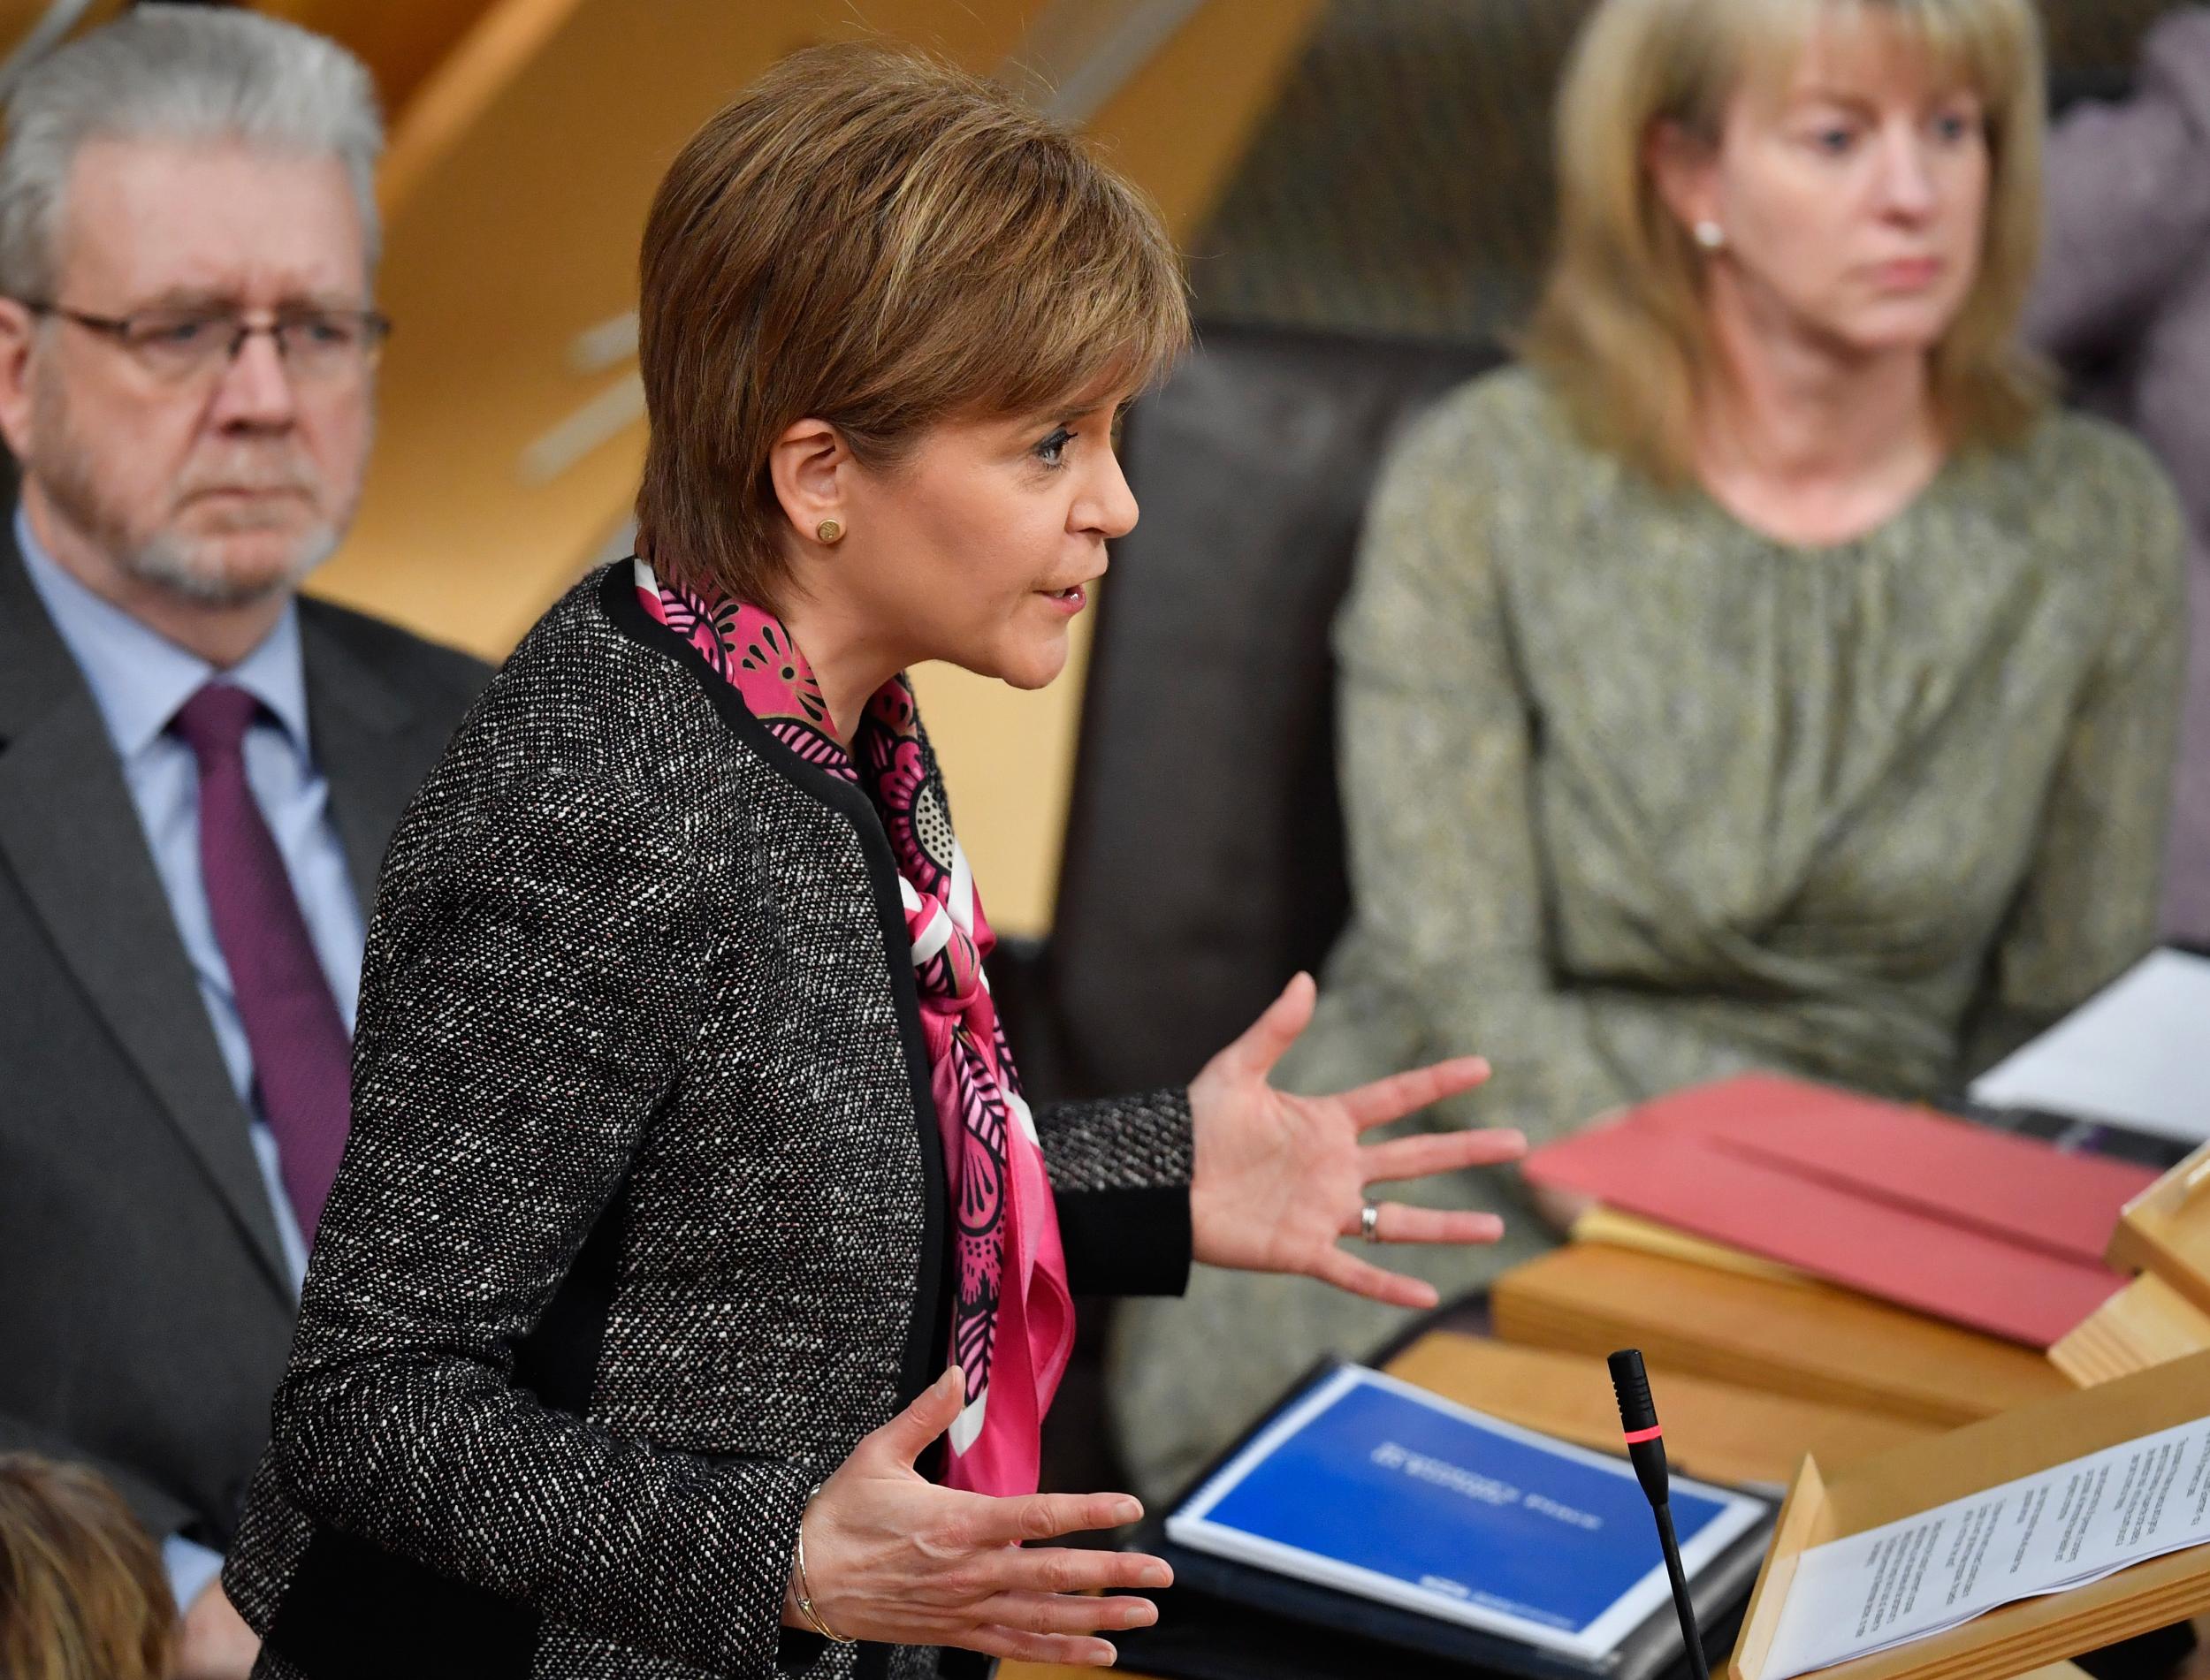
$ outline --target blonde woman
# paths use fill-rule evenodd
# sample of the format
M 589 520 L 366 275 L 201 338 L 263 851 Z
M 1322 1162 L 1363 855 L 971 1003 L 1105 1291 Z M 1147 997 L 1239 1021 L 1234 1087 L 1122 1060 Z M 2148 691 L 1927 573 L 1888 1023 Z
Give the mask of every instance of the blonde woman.
M 1327 1001 L 1284 1077 L 1322 1083 L 1448 1045 L 1488 1047 L 1495 1079 L 1429 1123 L 1476 1115 L 1550 1138 L 1624 1102 L 1746 1068 L 1773 1068 L 1894 1095 L 1932 1097 L 2079 1001 L 2141 954 L 2153 939 L 2182 653 L 2180 528 L 2173 495 L 2140 447 L 2101 423 L 2058 412 L 2011 336 L 2036 250 L 2043 69 L 2030 0 L 1604 0 L 1578 43 L 1559 106 L 1561 242 L 1523 365 L 1456 391 L 1406 439 L 1384 472 L 1337 643 L 1355 920 L 1330 962 Z M 1121 1437 L 1145 1492 L 1165 1491 L 1321 1348 L 1368 1349 L 1398 1317 L 1267 1280 L 1199 1277 L 1185 1303 L 1132 1305 L 1115 1350 Z M 1498 1251 L 1431 1256 L 1422 1273 L 1448 1290 L 1475 1286 L 1543 1239 L 1525 1220 Z M 1442 1199 L 1459 1209 L 1502 1206 L 1507 1181 L 1464 1174 Z
M 156 1546 L 118 1494 L 88 1468 L 20 1453 L 0 1454 L 0 1674 L 11 1680 L 169 1680 L 173 1672 L 183 1680 L 201 1672 L 179 1649 L 176 1614 Z
M 1101 1665 L 1153 1605 L 1116 1592 L 1169 1584 L 1157 1559 L 1021 1543 L 1132 1520 L 1124 1495 L 1038 1493 L 1039 1431 L 1072 1347 L 1074 1292 L 1178 1290 L 1192 1262 L 1299 1270 L 1406 1304 L 1434 1295 L 1337 1243 L 1490 1241 L 1496 1220 L 1368 1200 L 1367 1185 L 1516 1156 L 1519 1138 L 1476 1131 L 1362 1147 L 1360 1133 L 1479 1081 L 1467 1059 L 1318 1100 L 1281 1096 L 1267 1077 L 1313 1007 L 1306 977 L 1185 1088 L 1030 1111 L 981 968 L 992 941 L 904 671 L 938 658 L 1033 689 L 1059 673 L 1071 624 L 1136 508 L 1113 453 L 1116 410 L 1185 339 L 1182 275 L 1155 214 L 1072 138 L 990 83 L 864 46 L 796 52 L 707 124 L 673 163 L 644 235 L 640 358 L 652 423 L 635 559 L 594 574 L 547 613 L 485 693 L 400 828 L 383 876 L 363 983 L 351 1138 L 316 1240 L 272 1439 L 224 1582 L 263 1644 L 263 1677 L 930 1676 L 981 1670 L 984 1653 Z

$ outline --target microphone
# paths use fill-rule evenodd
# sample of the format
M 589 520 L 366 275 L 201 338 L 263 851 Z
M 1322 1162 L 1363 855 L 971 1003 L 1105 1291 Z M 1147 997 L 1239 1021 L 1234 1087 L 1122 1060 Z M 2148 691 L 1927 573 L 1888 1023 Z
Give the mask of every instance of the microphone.
M 1667 1462 L 1642 1354 L 1632 1348 L 1611 1353 L 1607 1361 L 1619 1410 L 1626 1443 L 1638 1479 L 1652 1508 L 1676 1609 L 1694 1680 L 1709 1680 L 1709 1671 L 1670 1512 Z

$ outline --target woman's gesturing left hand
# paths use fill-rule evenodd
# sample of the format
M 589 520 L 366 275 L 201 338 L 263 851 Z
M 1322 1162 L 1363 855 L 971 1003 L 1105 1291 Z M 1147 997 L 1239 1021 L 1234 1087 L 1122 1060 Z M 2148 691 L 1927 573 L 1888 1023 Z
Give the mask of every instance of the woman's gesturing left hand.
M 1489 1064 L 1475 1056 L 1395 1075 L 1337 1096 L 1302 1097 L 1276 1091 L 1268 1083 L 1270 1071 L 1310 1021 L 1317 994 L 1311 977 L 1300 973 L 1248 1031 L 1214 1057 L 1190 1086 L 1195 1156 L 1191 1193 L 1195 1258 L 1225 1267 L 1310 1274 L 1351 1292 L 1407 1308 L 1432 1307 L 1437 1294 L 1429 1283 L 1387 1271 L 1337 1247 L 1339 1238 L 1360 1235 L 1368 1186 L 1517 1159 L 1526 1150 L 1518 1131 L 1475 1129 L 1425 1134 L 1361 1146 L 1360 1135 L 1476 1085 L 1488 1076 Z M 1391 1202 L 1379 1204 L 1375 1238 L 1384 1243 L 1476 1243 L 1496 1242 L 1504 1228 L 1495 1214 L 1442 1211 Z

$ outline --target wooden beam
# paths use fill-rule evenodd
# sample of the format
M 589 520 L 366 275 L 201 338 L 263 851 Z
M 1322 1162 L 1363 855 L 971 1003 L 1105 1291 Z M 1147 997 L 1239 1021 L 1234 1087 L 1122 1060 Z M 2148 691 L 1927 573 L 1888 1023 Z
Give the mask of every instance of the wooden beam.
M 335 39 L 362 58 L 375 78 L 388 122 L 404 116 L 414 96 L 492 7 L 493 0 L 256 0 L 256 9 Z
M 633 308 L 636 240 L 650 196 L 669 158 L 701 121 L 780 54 L 812 39 L 857 32 L 854 8 L 840 0 L 735 6 L 715 0 L 499 0 L 422 87 L 394 130 L 385 194 L 389 220 L 382 300 L 399 324 L 381 377 L 381 434 L 357 528 L 316 588 L 489 655 L 501 655 L 625 516 L 641 457 L 642 428 L 629 427 L 548 480 L 524 474 L 529 446 L 627 376 L 625 370 L 580 372 L 569 354 L 580 337 Z M 987 69 L 1012 44 L 1025 17 L 1018 0 L 964 0 L 957 7 L 883 0 L 864 19 Z
M 388 224 L 381 301 L 399 323 L 381 376 L 381 436 L 354 534 L 315 583 L 316 591 L 497 658 L 624 525 L 643 455 L 631 371 L 617 346 L 634 300 L 636 247 L 650 196 L 668 161 L 696 126 L 778 56 L 815 41 L 871 33 L 916 42 L 986 73 L 1013 56 L 1046 0 L 801 0 L 734 5 L 720 0 L 498 0 L 481 13 L 400 110 L 383 189 Z M 1315 14 L 1320 0 L 1204 0 L 1140 63 L 1120 65 L 1093 129 L 1185 233 L 1208 212 Z M 1048 916 L 1078 696 L 1079 669 L 1037 698 L 946 672 L 922 675 L 965 840 L 1000 923 L 1012 931 L 1040 927 Z

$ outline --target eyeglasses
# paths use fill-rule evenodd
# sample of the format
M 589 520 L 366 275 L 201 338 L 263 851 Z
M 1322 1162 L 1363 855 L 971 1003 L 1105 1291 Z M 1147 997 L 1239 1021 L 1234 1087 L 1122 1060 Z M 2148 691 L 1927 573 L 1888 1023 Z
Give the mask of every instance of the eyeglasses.
M 280 308 L 255 322 L 239 310 L 217 308 L 155 308 L 112 318 L 78 311 L 49 301 L 19 300 L 34 315 L 50 315 L 112 339 L 156 377 L 176 383 L 203 377 L 232 364 L 251 336 L 268 333 L 287 372 L 302 382 L 335 383 L 362 375 L 374 365 L 392 327 L 390 319 L 374 311 L 309 308 Z

